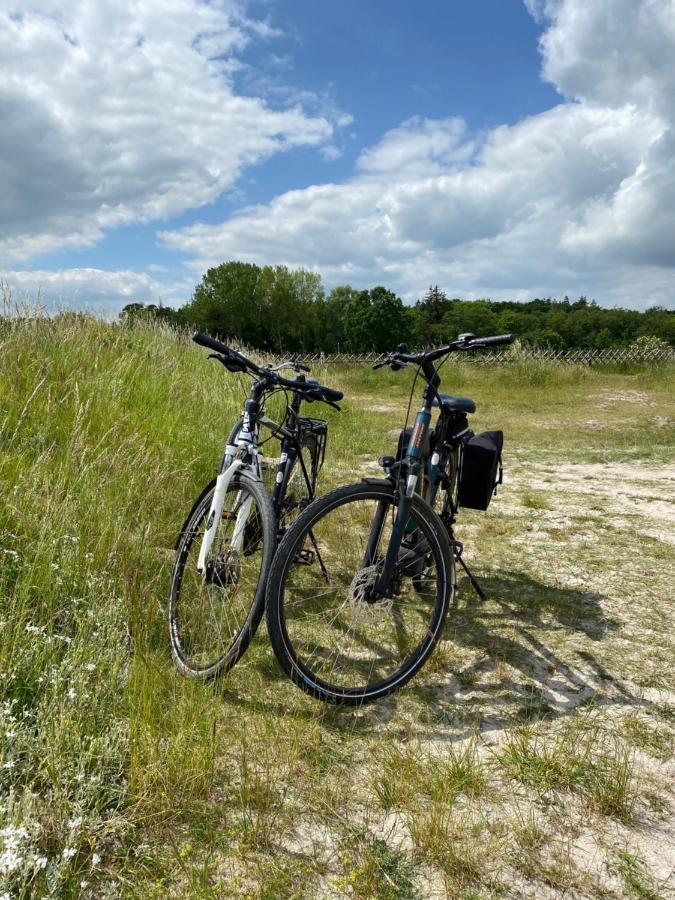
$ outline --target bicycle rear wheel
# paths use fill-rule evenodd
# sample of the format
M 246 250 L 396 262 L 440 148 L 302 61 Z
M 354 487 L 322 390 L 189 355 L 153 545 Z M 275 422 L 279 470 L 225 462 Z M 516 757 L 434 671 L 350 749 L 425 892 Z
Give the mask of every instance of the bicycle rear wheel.
M 410 516 L 415 535 L 403 543 L 393 575 L 391 597 L 371 601 L 368 591 L 380 572 L 398 507 L 393 484 L 383 481 L 362 483 L 339 488 L 313 502 L 288 529 L 278 549 L 269 574 L 266 600 L 267 624 L 274 651 L 287 674 L 302 689 L 318 699 L 333 703 L 358 704 L 374 700 L 405 684 L 423 665 L 437 642 L 455 587 L 454 563 L 447 534 L 436 514 L 421 498 L 415 496 Z
M 242 475 L 233 477 L 228 488 L 220 521 L 214 524 L 215 536 L 206 564 L 206 576 L 197 571 L 197 562 L 215 486 L 213 481 L 197 500 L 183 527 L 177 546 L 169 600 L 169 626 L 172 658 L 183 676 L 207 680 L 222 674 L 234 666 L 247 647 L 261 620 L 264 608 L 265 582 L 276 544 L 276 529 L 274 515 L 268 495 L 259 483 Z M 236 550 L 235 532 L 238 518 L 243 516 L 243 544 Z

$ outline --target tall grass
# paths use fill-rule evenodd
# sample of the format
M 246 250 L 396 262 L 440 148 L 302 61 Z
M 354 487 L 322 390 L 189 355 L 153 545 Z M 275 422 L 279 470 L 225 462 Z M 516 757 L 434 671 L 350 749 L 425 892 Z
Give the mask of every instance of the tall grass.
M 439 768 L 369 737 L 370 720 L 318 707 L 282 680 L 262 637 L 226 683 L 214 689 L 181 681 L 169 666 L 164 611 L 174 541 L 191 500 L 215 472 L 225 439 L 247 389 L 247 381 L 211 364 L 186 335 L 149 325 L 127 328 L 72 313 L 49 317 L 23 314 L 0 319 L 0 887 L 14 897 L 100 895 L 119 892 L 161 893 L 168 884 L 177 895 L 223 896 L 226 890 L 260 896 L 300 896 L 302 889 L 291 856 L 283 856 L 273 880 L 268 864 L 281 840 L 302 842 L 304 816 L 322 819 L 341 863 L 327 853 L 306 869 L 307 893 L 350 889 L 358 896 L 409 896 L 413 861 L 436 862 L 450 885 L 459 890 L 480 881 L 482 860 L 493 844 L 468 852 L 486 830 L 483 822 L 454 822 L 448 811 L 456 800 L 486 794 L 486 774 L 474 747 L 447 757 Z M 578 449 L 659 455 L 667 445 L 667 428 L 644 433 L 646 418 L 619 425 L 608 417 L 605 433 L 574 431 L 615 378 L 596 371 L 536 363 L 494 370 L 450 363 L 442 370 L 444 389 L 472 394 L 479 403 L 478 426 L 505 427 L 510 445 L 533 454 L 536 423 L 543 415 L 553 421 L 546 435 L 560 457 Z M 342 414 L 316 405 L 307 411 L 328 417 L 331 431 L 322 487 L 354 479 L 380 454 L 390 449 L 404 417 L 411 380 L 409 373 L 328 368 L 312 374 L 346 392 Z M 411 825 L 411 854 L 396 852 L 371 834 L 363 843 L 338 810 L 351 802 L 352 774 L 367 754 L 365 785 L 379 807 L 405 807 L 411 793 L 425 806 L 417 825 Z M 672 384 L 671 370 L 642 373 L 654 397 L 666 397 Z M 593 789 L 596 806 L 616 800 Z M 514 744 L 523 760 L 529 748 Z M 395 781 L 410 770 L 408 782 Z

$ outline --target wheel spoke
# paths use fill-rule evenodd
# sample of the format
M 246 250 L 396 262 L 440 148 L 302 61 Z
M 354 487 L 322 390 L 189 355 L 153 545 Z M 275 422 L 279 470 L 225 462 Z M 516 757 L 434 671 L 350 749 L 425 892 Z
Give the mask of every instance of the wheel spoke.
M 283 584 L 280 588 L 285 642 L 295 664 L 311 675 L 319 691 L 327 689 L 335 693 L 361 691 L 365 694 L 375 684 L 396 680 L 408 667 L 416 665 L 438 630 L 434 624 L 447 607 L 446 588 L 439 578 L 438 568 L 441 551 L 429 520 L 410 516 L 405 546 L 416 544 L 418 532 L 429 550 L 419 554 L 419 571 L 412 575 L 417 566 L 416 557 L 408 550 L 400 572 L 395 568 L 391 584 L 391 596 L 373 597 L 372 590 L 388 548 L 396 513 L 393 492 L 384 494 L 359 486 L 346 501 L 329 504 L 295 541 L 289 541 L 295 552 L 311 537 L 315 550 L 320 552 L 330 579 L 328 587 L 322 570 L 316 565 L 297 564 L 285 567 Z M 378 508 L 385 501 L 389 507 L 376 518 Z M 365 559 L 371 560 L 371 565 L 364 568 Z
M 209 514 L 212 494 L 205 497 L 185 531 L 178 550 L 171 598 L 172 620 L 171 636 L 175 652 L 183 667 L 196 676 L 228 663 L 247 628 L 253 624 L 251 616 L 266 557 L 271 554 L 266 548 L 262 514 L 255 496 L 251 496 L 251 489 L 243 483 L 231 484 L 226 493 L 223 513 L 213 526 L 216 530 L 207 561 L 205 578 L 197 569 L 197 560 L 201 547 L 206 519 Z M 245 538 L 240 552 L 234 551 L 233 540 L 238 514 L 247 498 L 252 498 L 244 532 Z M 262 610 L 257 609 L 257 619 Z

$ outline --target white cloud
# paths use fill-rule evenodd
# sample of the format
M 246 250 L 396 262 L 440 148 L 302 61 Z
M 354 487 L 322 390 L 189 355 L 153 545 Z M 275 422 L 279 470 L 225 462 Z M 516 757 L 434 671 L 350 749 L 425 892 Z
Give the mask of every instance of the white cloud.
M 69 3 L 35 0 L 28 7 L 19 0 L 0 0 L 0 235 L 0 262 L 6 265 L 44 252 L 89 245 L 99 240 L 104 230 L 120 224 L 166 218 L 212 201 L 234 183 L 243 167 L 298 144 L 321 145 L 330 141 L 336 121 L 326 114 L 307 115 L 300 103 L 275 111 L 260 99 L 235 95 L 231 80 L 239 65 L 237 54 L 253 37 L 266 40 L 277 33 L 268 23 L 247 19 L 238 0 L 79 0 Z
M 580 98 L 616 109 L 628 103 L 665 115 L 671 122 L 675 107 L 675 0 L 605 0 L 598 2 L 583 0 L 566 0 L 553 3 L 549 1 L 544 7 L 554 22 L 542 37 L 543 73 L 565 96 Z
M 182 304 L 193 288 L 192 279 L 188 279 L 183 282 L 161 282 L 144 273 L 128 271 L 108 271 L 90 268 L 55 271 L 8 271 L 0 273 L 0 282 L 9 287 L 12 296 L 16 301 L 40 302 L 52 311 L 64 306 L 86 309 L 96 313 L 115 314 L 125 305 L 132 302 L 155 303 L 162 301 L 165 305 Z
M 413 117 L 398 127 L 387 132 L 378 144 L 362 153 L 357 162 L 357 168 L 364 173 L 378 175 L 394 175 L 398 177 L 415 174 L 424 177 L 446 170 L 455 163 L 464 161 L 471 156 L 473 144 L 464 140 L 466 136 L 466 126 L 462 119 L 456 117 L 441 120 Z
M 189 253 L 196 273 L 229 257 L 315 267 L 332 283 L 349 280 L 362 284 L 385 283 L 412 298 L 436 281 L 453 294 L 505 296 L 588 294 L 602 301 L 639 305 L 656 302 L 673 307 L 675 296 L 675 154 L 675 0 L 606 0 L 602 3 L 573 0 L 528 0 L 528 7 L 549 22 L 541 43 L 544 73 L 568 99 L 552 109 L 481 136 L 471 136 L 456 116 L 441 120 L 412 119 L 385 134 L 379 143 L 361 154 L 354 177 L 341 184 L 326 184 L 283 194 L 268 204 L 244 209 L 220 225 L 199 225 L 159 235 L 165 245 Z

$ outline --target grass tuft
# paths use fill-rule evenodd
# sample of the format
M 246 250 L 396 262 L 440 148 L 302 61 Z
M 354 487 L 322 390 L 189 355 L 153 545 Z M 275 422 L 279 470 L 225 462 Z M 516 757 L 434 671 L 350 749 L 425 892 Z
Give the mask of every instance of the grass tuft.
M 619 738 L 606 735 L 598 727 L 580 722 L 570 724 L 552 740 L 541 736 L 536 730 L 527 727 L 511 734 L 495 756 L 509 776 L 533 787 L 543 794 L 553 791 L 576 791 L 585 797 L 591 807 L 601 815 L 613 816 L 626 823 L 631 823 L 637 792 L 632 750 Z

